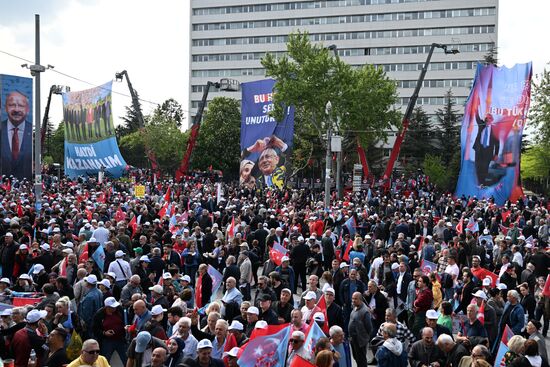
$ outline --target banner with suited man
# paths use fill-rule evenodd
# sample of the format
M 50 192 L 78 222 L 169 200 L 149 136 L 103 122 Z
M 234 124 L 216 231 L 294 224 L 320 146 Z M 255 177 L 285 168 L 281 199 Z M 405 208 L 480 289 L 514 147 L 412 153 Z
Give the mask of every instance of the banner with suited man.
M 26 178 L 30 179 L 32 175 L 33 122 L 32 107 L 32 97 L 33 85 L 32 78 L 28 78 L 9 75 L 0 75 L 0 105 L 1 109 L 0 120 L 0 174 L 8 176 L 13 176 L 19 179 Z

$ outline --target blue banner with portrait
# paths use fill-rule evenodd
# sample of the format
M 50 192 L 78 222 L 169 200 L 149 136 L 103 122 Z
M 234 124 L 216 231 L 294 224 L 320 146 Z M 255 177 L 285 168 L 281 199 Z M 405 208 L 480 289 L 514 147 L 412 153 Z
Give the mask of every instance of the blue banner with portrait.
M 497 205 L 502 205 L 508 200 L 514 202 L 523 196 L 520 178 L 520 158 L 522 135 L 529 109 L 532 63 L 518 64 L 511 68 L 478 65 L 474 82 L 466 106 L 461 131 L 461 168 L 457 186 L 456 195 L 481 199 L 493 199 Z
M 33 115 L 32 111 L 33 82 L 32 78 L 23 77 L 8 75 L 0 75 L 0 105 L 1 109 L 0 118 L 0 174 L 7 176 L 11 176 L 21 179 L 25 178 L 30 179 L 32 175 L 33 149 Z
M 65 124 L 65 174 L 71 178 L 91 176 L 97 175 L 102 169 L 107 177 L 118 178 L 123 174 L 127 166 L 119 150 L 115 135 L 111 102 L 112 102 L 111 93 L 112 81 L 101 86 L 78 92 L 63 93 L 63 120 Z
M 277 121 L 269 114 L 273 109 L 273 88 L 276 80 L 270 79 L 241 84 L 242 93 L 241 110 L 242 117 L 240 143 L 241 150 L 240 181 L 241 186 L 253 189 L 276 188 L 281 189 L 285 182 L 286 171 L 290 163 L 290 156 L 293 142 L 294 126 L 294 107 L 285 107 L 283 121 Z

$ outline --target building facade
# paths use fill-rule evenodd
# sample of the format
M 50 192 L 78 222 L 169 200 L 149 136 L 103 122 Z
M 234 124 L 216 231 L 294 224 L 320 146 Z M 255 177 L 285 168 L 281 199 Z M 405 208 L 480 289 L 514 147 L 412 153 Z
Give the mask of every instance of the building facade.
M 444 95 L 451 88 L 459 108 L 466 102 L 477 64 L 492 48 L 497 46 L 498 22 L 498 0 L 335 0 L 331 1 L 251 0 L 191 0 L 189 111 L 196 111 L 207 81 L 218 81 L 222 78 L 233 78 L 243 82 L 263 79 L 265 74 L 260 62 L 266 52 L 281 54 L 285 52 L 289 33 L 298 30 L 307 30 L 312 41 L 337 46 L 339 56 L 351 65 L 373 64 L 381 66 L 398 84 L 399 101 L 404 112 L 432 43 L 444 44 L 461 52 L 454 55 L 448 55 L 436 48 L 417 102 L 431 117 L 444 103 Z M 238 98 L 239 94 L 211 90 L 208 100 L 223 94 Z

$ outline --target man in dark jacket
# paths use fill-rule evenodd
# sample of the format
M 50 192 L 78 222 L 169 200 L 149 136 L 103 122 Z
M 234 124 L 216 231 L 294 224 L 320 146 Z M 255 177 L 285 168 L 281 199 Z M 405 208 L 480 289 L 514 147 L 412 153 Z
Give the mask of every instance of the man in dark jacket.
M 334 242 L 332 238 L 332 232 L 329 230 L 327 230 L 324 235 L 321 241 L 321 244 L 325 270 L 330 270 L 332 261 L 335 257 Z
M 342 304 L 344 316 L 344 326 L 347 327 L 349 320 L 350 315 L 353 307 L 352 300 L 353 288 L 357 292 L 363 294 L 366 288 L 363 282 L 358 279 L 357 271 L 355 269 L 351 269 L 349 273 L 349 278 L 345 279 L 342 283 L 339 291 L 340 297 Z M 346 329 L 343 330 L 347 331 Z
M 453 341 L 450 335 L 446 334 L 441 334 L 438 338 L 436 343 L 443 352 L 447 357 L 445 363 L 442 365 L 449 367 L 458 367 L 461 360 L 463 356 L 468 356 L 470 354 L 464 345 L 457 343 Z
M 380 291 L 375 281 L 372 280 L 368 282 L 368 290 L 365 299 L 367 307 L 371 315 L 372 319 L 373 327 L 373 331 L 376 332 L 380 326 L 385 320 L 385 310 L 390 307 L 387 299 Z
M 367 351 L 367 346 L 371 338 L 370 337 L 373 329 L 370 314 L 366 306 L 363 302 L 362 292 L 355 292 L 352 296 L 353 309 L 350 315 L 348 328 L 353 356 L 358 366 L 367 366 L 367 361 L 366 357 Z
M 211 341 L 207 339 L 202 339 L 197 345 L 197 358 L 193 359 L 191 358 L 186 358 L 179 367 L 200 367 L 204 366 L 215 367 L 224 367 L 224 363 L 222 360 L 211 357 L 212 352 L 213 348 Z

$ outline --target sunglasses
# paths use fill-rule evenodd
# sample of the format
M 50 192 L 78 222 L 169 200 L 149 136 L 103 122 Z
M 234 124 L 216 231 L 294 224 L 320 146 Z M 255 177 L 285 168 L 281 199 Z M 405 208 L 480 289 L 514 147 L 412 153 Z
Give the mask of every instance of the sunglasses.
M 100 350 L 93 350 L 89 351 L 83 351 L 89 354 L 100 354 Z
M 288 340 L 292 343 L 296 343 L 303 342 L 301 341 L 303 340 L 293 339 Z

